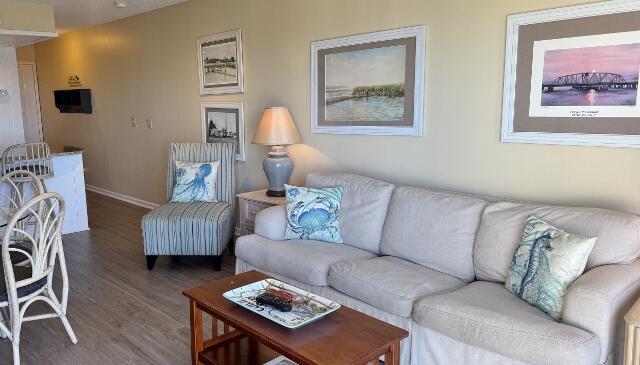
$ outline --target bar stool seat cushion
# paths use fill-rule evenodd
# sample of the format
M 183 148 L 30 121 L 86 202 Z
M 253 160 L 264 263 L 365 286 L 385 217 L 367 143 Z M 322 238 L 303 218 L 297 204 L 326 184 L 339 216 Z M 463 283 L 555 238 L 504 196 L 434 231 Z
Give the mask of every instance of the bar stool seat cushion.
M 36 292 L 41 289 L 46 285 L 47 281 L 47 277 L 46 276 L 41 279 L 28 285 L 17 288 L 18 298 L 22 298 L 30 295 Z M 13 266 L 15 281 L 19 281 L 31 277 L 31 268 L 27 267 Z M 8 295 L 6 287 L 6 283 L 4 273 L 4 269 L 0 273 L 0 279 L 2 283 L 0 286 L 0 306 L 7 303 L 8 299 Z M 0 268 L 2 268 L 1 264 Z

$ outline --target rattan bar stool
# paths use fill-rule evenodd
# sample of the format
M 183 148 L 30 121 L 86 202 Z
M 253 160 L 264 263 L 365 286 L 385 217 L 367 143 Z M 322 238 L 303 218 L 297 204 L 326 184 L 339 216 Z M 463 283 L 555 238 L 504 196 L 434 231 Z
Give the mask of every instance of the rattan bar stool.
M 42 182 L 46 192 L 46 187 L 43 180 L 54 176 L 52 157 L 50 147 L 43 141 L 38 143 L 30 143 L 14 145 L 7 147 L 3 152 L 0 159 L 2 166 L 2 175 L 16 171 L 28 171 L 32 173 Z M 32 177 L 25 174 L 14 174 L 11 180 L 17 183 L 30 182 Z

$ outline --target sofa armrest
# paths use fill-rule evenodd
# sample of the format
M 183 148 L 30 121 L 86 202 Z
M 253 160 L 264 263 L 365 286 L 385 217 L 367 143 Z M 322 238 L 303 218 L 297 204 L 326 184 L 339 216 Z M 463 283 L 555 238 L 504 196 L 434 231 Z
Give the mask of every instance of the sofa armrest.
M 255 223 L 254 232 L 259 235 L 272 240 L 282 240 L 284 239 L 286 224 L 286 209 L 284 205 L 278 205 L 280 206 L 275 206 L 264 209 L 257 214 L 255 218 Z
M 640 259 L 628 265 L 621 264 L 600 266 L 590 270 L 577 279 L 570 287 L 566 295 L 562 316 L 562 322 L 589 331 L 598 337 L 601 346 L 600 363 L 604 363 L 610 354 L 616 350 L 618 345 L 624 338 L 624 315 L 640 295 Z

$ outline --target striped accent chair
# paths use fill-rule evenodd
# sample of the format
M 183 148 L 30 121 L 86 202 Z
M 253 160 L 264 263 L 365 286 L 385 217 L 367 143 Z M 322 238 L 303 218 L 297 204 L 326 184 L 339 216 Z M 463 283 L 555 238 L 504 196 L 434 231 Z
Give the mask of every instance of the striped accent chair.
M 234 224 L 235 189 L 235 142 L 219 142 L 215 143 L 171 143 L 167 180 L 167 203 L 146 214 L 142 219 L 144 246 L 148 269 L 152 270 L 159 255 L 181 256 L 186 255 L 212 256 L 214 270 L 221 270 L 221 256 L 233 236 Z M 221 161 L 216 182 L 216 194 L 217 202 L 174 203 L 170 201 L 175 180 L 175 161 L 190 162 L 210 162 Z

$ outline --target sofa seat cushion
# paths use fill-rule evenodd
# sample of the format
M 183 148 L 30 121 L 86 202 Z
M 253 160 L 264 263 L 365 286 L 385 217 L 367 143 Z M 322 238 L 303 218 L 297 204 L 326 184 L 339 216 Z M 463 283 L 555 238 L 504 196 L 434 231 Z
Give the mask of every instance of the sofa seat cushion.
M 449 293 L 425 297 L 416 302 L 412 316 L 418 325 L 435 330 L 444 335 L 462 342 L 500 354 L 527 363 L 590 365 L 598 364 L 600 347 L 596 336 L 579 328 L 557 322 L 538 309 L 528 304 L 506 290 L 502 284 L 483 281 L 476 281 L 464 287 Z
M 310 285 L 321 286 L 327 286 L 327 275 L 332 264 L 340 261 L 375 257 L 374 254 L 351 246 L 311 240 L 299 240 L 273 241 L 255 234 L 239 237 L 236 242 L 235 256 L 260 269 L 299 281 Z
M 426 295 L 450 291 L 462 286 L 463 282 L 458 278 L 394 257 L 387 256 L 370 259 L 348 260 L 339 262 L 332 265 L 327 280 L 330 286 L 346 294 L 373 306 L 399 316 L 410 317 L 414 303 L 418 299 Z

